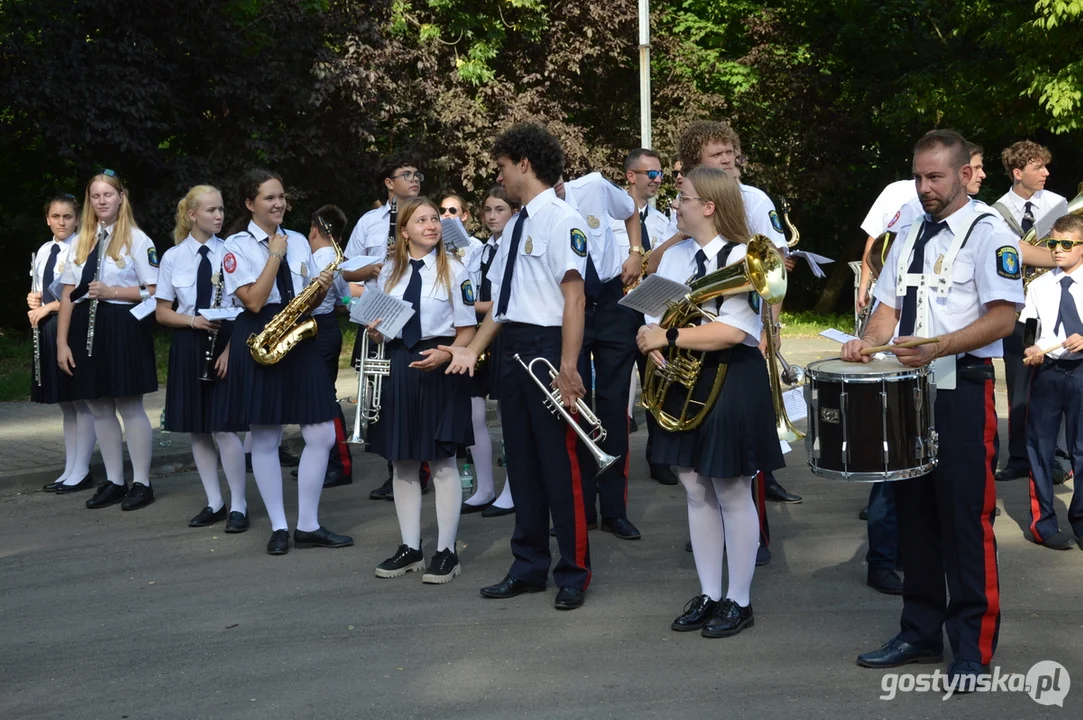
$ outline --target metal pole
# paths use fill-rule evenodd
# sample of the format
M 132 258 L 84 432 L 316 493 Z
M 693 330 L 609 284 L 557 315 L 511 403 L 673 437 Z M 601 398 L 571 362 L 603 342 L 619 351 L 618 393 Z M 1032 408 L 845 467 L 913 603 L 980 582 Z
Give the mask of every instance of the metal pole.
M 651 116 L 650 51 L 650 25 L 649 0 L 639 0 L 639 48 L 640 70 L 640 102 L 641 124 L 641 146 L 645 148 L 652 148 Z

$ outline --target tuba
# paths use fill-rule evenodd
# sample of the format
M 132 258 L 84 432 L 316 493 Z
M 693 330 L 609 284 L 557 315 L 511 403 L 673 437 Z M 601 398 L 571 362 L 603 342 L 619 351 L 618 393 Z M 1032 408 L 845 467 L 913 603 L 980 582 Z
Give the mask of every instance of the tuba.
M 317 323 L 312 317 L 303 318 L 319 306 L 321 289 L 317 282 L 312 282 L 290 301 L 285 308 L 272 318 L 260 333 L 250 335 L 246 342 L 255 361 L 262 365 L 272 365 L 278 363 L 295 347 L 302 341 L 317 334 Z M 330 237 L 335 253 L 335 260 L 327 265 L 324 270 L 335 271 L 345 259 L 338 242 L 331 233 L 329 225 L 321 218 L 317 218 L 323 232 Z
M 648 358 L 642 391 L 642 403 L 664 430 L 678 432 L 694 429 L 702 423 L 718 399 L 726 374 L 726 364 L 711 367 L 704 364 L 709 353 L 670 347 L 664 368 L 658 367 Z M 661 327 L 668 328 L 696 327 L 703 319 L 710 321 L 716 316 L 700 308 L 701 304 L 717 298 L 755 291 L 767 304 L 777 304 L 785 297 L 787 276 L 781 255 L 768 238 L 756 234 L 748 243 L 746 257 L 706 275 L 691 283 L 691 291 L 682 299 L 671 305 L 661 320 Z M 674 402 L 680 408 L 673 412 L 667 410 Z M 667 402 L 671 390 L 675 392 L 674 399 Z M 706 394 L 696 391 L 706 388 Z
M 1077 194 L 1067 205 L 1066 215 L 1083 215 L 1083 181 L 1077 186 Z M 1023 272 L 1024 292 L 1029 289 L 1030 283 L 1036 278 L 1048 272 L 1051 268 L 1034 268 L 1023 266 Z M 1039 246 L 1044 238 L 1038 238 L 1036 228 L 1032 227 L 1019 241 L 1034 246 Z

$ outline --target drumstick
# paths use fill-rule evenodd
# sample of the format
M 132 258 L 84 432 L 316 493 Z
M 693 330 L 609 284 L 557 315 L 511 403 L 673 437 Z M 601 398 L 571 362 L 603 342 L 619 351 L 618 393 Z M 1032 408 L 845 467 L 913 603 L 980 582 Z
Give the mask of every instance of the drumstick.
M 1063 347 L 1066 341 L 1058 344 L 1050 348 L 1041 350 L 1030 358 L 1031 364 L 1043 358 L 1047 354 Z
M 870 355 L 881 352 L 889 351 L 896 348 L 911 348 L 932 343 L 937 343 L 941 340 L 938 336 L 933 338 L 919 338 L 892 345 L 885 345 L 862 349 L 860 352 L 861 355 Z

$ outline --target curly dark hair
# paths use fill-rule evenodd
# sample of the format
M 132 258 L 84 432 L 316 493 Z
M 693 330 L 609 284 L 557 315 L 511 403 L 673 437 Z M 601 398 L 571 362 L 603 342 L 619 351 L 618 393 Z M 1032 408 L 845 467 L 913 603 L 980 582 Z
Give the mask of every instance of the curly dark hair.
M 728 143 L 732 145 L 737 156 L 741 155 L 741 147 L 739 137 L 735 131 L 728 123 L 717 121 L 695 121 L 688 126 L 681 135 L 678 144 L 678 156 L 682 163 L 682 170 L 685 175 L 700 164 L 702 150 L 708 144 L 714 142 Z
M 493 144 L 492 155 L 495 159 L 505 155 L 513 162 L 517 163 L 524 158 L 528 159 L 538 179 L 550 186 L 554 185 L 562 178 L 564 157 L 560 141 L 540 124 L 516 124 L 497 137 Z

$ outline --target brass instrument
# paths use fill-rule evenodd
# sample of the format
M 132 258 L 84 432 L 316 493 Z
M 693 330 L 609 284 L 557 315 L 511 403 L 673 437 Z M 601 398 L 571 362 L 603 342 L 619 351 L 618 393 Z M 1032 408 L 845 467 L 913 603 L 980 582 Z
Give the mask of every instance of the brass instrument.
M 1066 214 L 1083 215 L 1083 181 L 1077 186 L 1077 194 L 1072 200 L 1068 202 Z M 1024 292 L 1028 289 L 1031 282 L 1053 268 L 1036 268 L 1023 266 L 1023 274 Z M 1019 242 L 1039 247 L 1043 238 L 1037 238 L 1036 226 L 1029 229 Z
M 219 329 L 216 328 L 208 333 L 209 343 L 205 352 L 204 365 L 203 371 L 199 379 L 203 381 L 213 382 L 216 378 L 214 371 L 214 366 L 215 362 L 214 351 L 218 335 Z M 214 295 L 212 299 L 211 308 L 216 309 L 220 308 L 224 289 L 224 280 L 220 267 L 218 272 L 212 279 L 214 286 Z
M 787 362 L 780 349 L 777 349 L 776 355 L 782 369 L 780 376 L 782 382 L 790 386 L 794 386 L 803 384 L 805 377 L 805 370 L 802 366 L 791 365 Z
M 863 337 L 869 321 L 874 303 L 872 298 L 876 283 L 892 244 L 896 237 L 896 232 L 888 230 L 876 237 L 870 247 L 865 261 L 869 267 L 871 276 L 867 287 L 868 303 L 856 314 L 854 336 Z M 871 272 L 875 267 L 876 273 Z
M 780 441 L 792 442 L 804 438 L 805 434 L 793 426 L 786 411 L 782 394 L 779 360 L 785 365 L 786 371 L 793 381 L 787 384 L 796 384 L 803 376 L 803 370 L 790 366 L 782 357 L 778 344 L 778 335 L 780 328 L 771 320 L 771 308 L 768 306 L 763 309 L 766 339 L 767 343 L 767 364 L 773 407 L 776 419 L 776 433 Z M 799 376 L 796 371 L 801 370 Z
M 318 282 L 313 281 L 291 300 L 283 310 L 273 317 L 259 334 L 253 334 L 245 341 L 255 361 L 262 365 L 272 365 L 278 363 L 300 342 L 311 337 L 315 337 L 318 331 L 315 318 L 301 319 L 318 307 L 321 301 L 320 295 L 322 291 Z M 331 244 L 335 251 L 335 259 L 325 267 L 324 271 L 336 271 L 345 259 L 338 242 L 331 234 L 329 228 L 322 218 L 318 218 L 324 231 L 331 239 Z M 286 262 L 284 257 L 280 262 Z
M 630 285 L 624 288 L 624 294 L 627 294 L 636 288 L 643 280 L 646 276 L 651 255 L 653 252 L 653 248 L 649 250 L 645 250 L 642 254 L 641 271 L 638 279 Z
M 781 256 L 768 237 L 756 234 L 748 243 L 746 256 L 741 260 L 714 271 L 691 283 L 691 292 L 668 309 L 660 322 L 663 328 L 695 327 L 702 320 L 712 321 L 716 316 L 700 308 L 701 304 L 717 298 L 755 291 L 769 306 L 783 301 L 787 286 L 787 274 Z M 642 403 L 663 429 L 674 433 L 696 428 L 703 422 L 717 400 L 725 378 L 726 364 L 719 365 L 713 378 L 704 378 L 709 389 L 706 397 L 700 398 L 695 392 L 700 383 L 707 353 L 671 347 L 664 367 L 658 368 L 649 356 L 642 391 Z M 665 410 L 666 399 L 671 389 L 685 395 L 677 415 Z
M 40 327 L 36 324 L 32 329 L 33 345 L 33 367 L 35 384 L 40 388 L 42 384 L 41 361 L 41 348 Z M 36 273 L 36 253 L 31 253 L 30 275 L 31 277 L 31 293 L 38 292 Z
M 90 300 L 89 312 L 88 329 L 86 343 L 87 358 L 92 357 L 94 341 L 96 321 L 99 299 L 95 298 Z M 107 250 L 104 246 L 106 237 L 105 226 L 99 222 L 99 229 L 96 242 L 96 246 L 98 250 L 98 262 L 93 281 L 99 281 L 103 268 Z
M 789 229 L 791 234 L 791 239 L 787 242 L 787 247 L 791 248 L 796 246 L 800 240 L 800 234 L 797 228 L 791 221 L 789 215 L 790 206 L 786 197 L 779 197 L 782 219 L 785 224 Z
M 360 326 L 358 331 L 363 333 L 357 364 L 358 376 L 358 388 L 353 433 L 347 442 L 353 444 L 365 444 L 368 425 L 378 421 L 382 405 L 382 379 L 390 375 L 390 360 L 386 355 L 385 343 L 379 343 L 374 357 L 369 357 L 369 336 L 366 328 Z
M 599 473 L 603 471 L 620 458 L 607 454 L 597 444 L 606 438 L 607 433 L 596 416 L 581 398 L 576 403 L 575 412 L 581 415 L 590 429 L 589 434 L 564 406 L 559 390 L 545 385 L 533 372 L 533 367 L 537 362 L 547 366 L 550 379 L 555 379 L 559 373 L 545 357 L 537 357 L 527 363 L 516 353 L 513 357 L 519 362 L 542 391 L 545 396 L 545 406 L 554 414 L 562 417 L 587 447 L 597 464 Z

